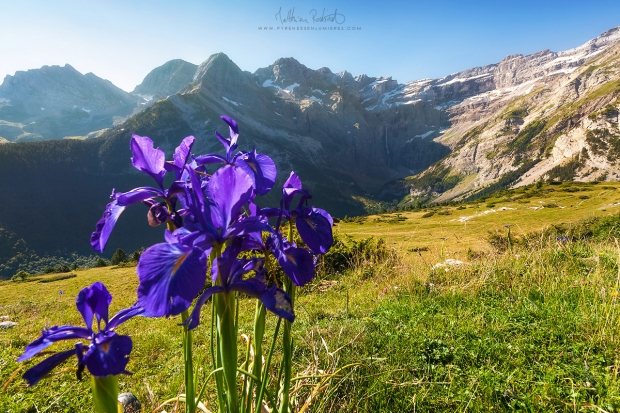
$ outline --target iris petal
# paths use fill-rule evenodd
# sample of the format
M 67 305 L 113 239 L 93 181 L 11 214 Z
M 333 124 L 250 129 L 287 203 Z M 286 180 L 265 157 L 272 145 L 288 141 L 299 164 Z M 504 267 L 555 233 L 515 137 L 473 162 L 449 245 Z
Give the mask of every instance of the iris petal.
M 274 251 L 274 254 L 283 270 L 288 277 L 291 278 L 296 286 L 302 286 L 311 281 L 314 276 L 314 264 L 312 256 L 305 248 L 290 247 L 282 251 Z
M 302 183 L 300 178 L 296 175 L 294 171 L 291 171 L 289 177 L 285 183 L 283 184 L 283 188 L 288 188 L 301 190 L 302 188 Z
M 135 306 L 120 311 L 110 319 L 106 327 L 109 330 L 113 329 L 133 317 L 144 313 L 144 308 Z
M 227 160 L 223 157 L 219 155 L 215 154 L 205 154 L 207 155 L 197 156 L 196 161 L 197 165 L 218 164 L 225 164 Z
M 233 237 L 242 236 L 249 233 L 260 232 L 269 232 L 273 231 L 269 224 L 263 221 L 262 221 L 260 217 L 247 217 L 242 220 L 231 225 L 229 229 L 224 233 L 226 238 Z
M 83 327 L 69 326 L 55 326 L 43 331 L 41 336 L 29 344 L 22 355 L 16 360 L 21 362 L 29 359 L 54 343 L 58 341 L 72 339 L 88 339 L 92 334 L 91 330 Z
M 223 145 L 227 153 L 229 152 L 231 145 L 229 140 L 225 138 L 220 134 L 216 131 L 215 134 L 218 139 Z
M 230 289 L 243 293 L 251 297 L 257 298 L 262 301 L 266 309 L 283 318 L 291 322 L 293 322 L 295 318 L 290 298 L 284 291 L 275 287 L 267 287 L 263 281 L 255 277 L 249 279 L 236 282 Z
M 142 254 L 137 268 L 137 272 L 140 283 L 137 290 L 138 298 L 138 304 L 145 309 L 145 314 L 151 317 L 177 315 L 187 309 L 203 287 L 206 280 L 206 268 L 205 261 L 200 259 L 203 252 L 200 248 L 185 247 L 179 244 L 160 243 L 149 248 Z
M 98 322 L 103 319 L 107 325 L 108 319 L 108 307 L 112 300 L 112 296 L 101 282 L 95 282 L 89 287 L 82 289 L 78 294 L 76 301 L 76 306 L 78 310 L 83 317 L 88 329 L 92 330 L 92 323 L 93 315 L 96 316 Z
M 228 124 L 231 137 L 231 144 L 235 144 L 237 136 L 239 135 L 239 131 L 237 122 L 231 118 L 227 116 L 224 115 L 219 117 L 226 122 Z M 235 138 L 233 142 L 233 139 L 232 139 L 234 135 Z
M 173 157 L 174 161 L 174 165 L 177 167 L 179 172 L 181 172 L 185 166 L 187 162 L 192 147 L 195 141 L 194 136 L 186 136 L 176 149 Z
M 205 303 L 209 300 L 212 295 L 218 293 L 225 292 L 224 287 L 220 286 L 214 286 L 207 289 L 199 298 L 196 303 L 188 320 L 188 329 L 194 329 L 199 325 L 200 321 L 200 317 L 201 309 Z
M 238 167 L 242 168 L 247 174 L 254 178 L 255 185 L 257 194 L 262 196 L 269 192 L 272 188 L 275 182 L 277 174 L 277 170 L 274 162 L 269 156 L 262 154 L 257 154 L 255 150 L 245 155 L 235 163 Z
M 117 335 L 113 333 L 102 334 L 97 337 L 94 344 L 90 346 L 84 357 L 84 362 L 91 374 L 96 377 L 101 377 L 111 375 L 117 375 L 123 373 L 129 360 L 129 355 L 132 349 L 132 340 L 127 336 Z
M 150 198 L 159 197 L 166 198 L 165 192 L 158 189 L 150 187 L 139 187 L 127 192 L 118 194 L 115 196 L 119 206 L 128 206 L 138 202 L 143 201 Z
M 24 373 L 23 378 L 27 381 L 30 386 L 33 386 L 46 376 L 49 372 L 72 356 L 77 353 L 75 349 L 71 349 L 66 351 L 54 354 L 28 370 Z
M 117 199 L 108 204 L 101 219 L 97 222 L 95 231 L 91 235 L 90 242 L 92 247 L 99 252 L 103 252 L 113 228 L 120 215 L 126 207 L 118 204 Z
M 326 217 L 313 209 L 308 208 L 304 208 L 297 216 L 295 220 L 296 227 L 300 236 L 306 245 L 316 254 L 325 254 L 329 249 L 333 243 L 332 225 Z
M 299 177 L 292 171 L 289 177 L 285 183 L 284 183 L 282 191 L 283 195 L 284 210 L 290 210 L 290 205 L 293 199 L 296 195 L 301 194 L 300 205 L 307 199 L 313 198 L 307 191 L 302 189 L 302 183 Z
M 216 207 L 211 209 L 211 222 L 215 227 L 222 228 L 227 228 L 233 220 L 238 216 L 242 206 L 247 203 L 252 194 L 253 182 L 252 178 L 242 170 L 226 165 L 216 171 L 210 179 L 208 183 L 209 192 Z
M 133 154 L 132 161 L 133 166 L 137 169 L 148 174 L 156 180 L 160 187 L 163 187 L 163 178 L 165 174 L 165 152 L 159 148 L 154 148 L 154 142 L 149 138 L 136 135 L 132 135 L 130 146 Z

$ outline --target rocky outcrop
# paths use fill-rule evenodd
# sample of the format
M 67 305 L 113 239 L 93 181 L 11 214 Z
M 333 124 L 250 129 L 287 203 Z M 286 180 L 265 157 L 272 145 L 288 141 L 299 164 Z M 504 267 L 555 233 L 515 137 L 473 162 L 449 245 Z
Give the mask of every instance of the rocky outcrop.
M 430 170 L 407 180 L 414 198 L 435 193 L 436 201 L 472 196 L 483 193 L 487 189 L 530 184 L 540 180 L 575 180 L 584 181 L 617 179 L 620 174 L 620 128 L 618 124 L 618 114 L 620 110 L 620 31 L 613 29 L 580 47 L 564 52 L 556 53 L 545 51 L 527 56 L 508 56 L 497 67 L 495 77 L 498 83 L 506 86 L 469 98 L 449 109 L 451 126 L 439 140 L 451 147 L 452 153 Z M 454 184 L 448 187 L 442 184 L 450 177 Z
M 55 115 L 59 116 L 69 112 L 81 111 L 89 116 L 111 115 L 124 108 L 133 106 L 136 102 L 134 97 L 118 88 L 108 81 L 100 78 L 91 73 L 83 75 L 68 64 L 62 67 L 58 66 L 45 66 L 40 69 L 16 72 L 14 76 L 7 75 L 0 87 L 0 97 L 3 101 L 2 113 L 13 114 L 7 120 L 22 122 L 27 122 Z M 13 108 L 14 112 L 8 112 L 9 107 Z
M 198 66 L 180 59 L 176 59 L 167 62 L 161 66 L 154 69 L 146 76 L 140 85 L 136 86 L 132 93 L 143 97 L 146 101 L 157 100 L 164 98 L 177 93 L 186 85 L 192 81 L 197 70 Z
M 86 135 L 94 130 L 112 126 L 114 119 L 126 117 L 132 113 L 137 101 L 134 96 L 116 87 L 110 82 L 90 73 L 83 75 L 68 64 L 64 66 L 45 66 L 40 69 L 16 72 L 14 76 L 7 75 L 0 87 L 0 119 L 13 124 L 23 132 L 15 137 L 26 136 L 23 140 L 30 140 L 37 135 L 41 139 L 55 139 L 73 135 Z M 10 132 L 4 138 L 11 140 L 7 136 L 16 135 Z

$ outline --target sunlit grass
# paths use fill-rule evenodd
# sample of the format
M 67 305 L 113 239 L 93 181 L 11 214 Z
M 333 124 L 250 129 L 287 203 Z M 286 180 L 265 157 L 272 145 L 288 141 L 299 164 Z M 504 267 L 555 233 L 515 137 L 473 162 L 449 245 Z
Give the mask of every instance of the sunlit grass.
M 407 220 L 394 219 L 397 214 L 369 217 L 365 224 L 338 223 L 338 232 L 359 239 L 369 235 L 386 237 L 389 253 L 379 262 L 356 259 L 354 267 L 343 274 L 328 274 L 302 290 L 296 303 L 294 371 L 305 379 L 295 381 L 294 401 L 298 410 L 317 412 L 504 411 L 620 411 L 620 350 L 618 248 L 613 237 L 561 242 L 548 233 L 531 234 L 549 226 L 617 212 L 617 193 L 609 184 L 583 185 L 586 191 L 566 192 L 556 185 L 542 197 L 515 199 L 491 198 L 459 209 L 455 206 L 437 208 L 433 217 L 421 218 L 425 211 L 402 214 Z M 91 412 L 88 381 L 75 381 L 75 360 L 66 363 L 38 385 L 28 389 L 20 375 L 35 362 L 17 363 L 16 359 L 45 325 L 83 324 L 74 304 L 77 291 L 97 280 L 105 283 L 113 296 L 111 314 L 134 303 L 137 284 L 135 268 L 104 268 L 76 271 L 77 277 L 49 282 L 0 282 L 0 312 L 19 324 L 0 333 L 0 412 Z M 163 401 L 184 392 L 179 319 L 132 319 L 118 330 L 133 337 L 134 347 L 128 369 L 135 374 L 119 378 L 120 390 L 133 392 L 142 402 L 144 411 L 154 411 Z M 199 386 L 211 370 L 209 312 L 205 306 L 202 323 L 195 336 Z M 516 241 L 513 248 L 498 253 L 485 239 L 489 230 L 506 237 L 508 223 L 515 240 L 530 236 L 528 245 Z M 252 335 L 254 300 L 240 301 L 239 334 Z M 214 383 L 210 382 L 203 398 L 209 409 L 215 410 Z M 463 265 L 432 268 L 447 258 L 461 259 Z M 54 344 L 52 350 L 70 349 L 72 342 Z M 268 329 L 275 327 L 275 317 L 268 315 Z M 555 204 L 559 207 L 529 209 L 544 204 Z M 475 216 L 465 223 L 452 220 L 468 216 Z M 481 251 L 484 255 L 467 254 L 467 250 Z M 174 411 L 174 405 L 167 405 L 165 411 Z M 274 367 L 281 356 L 276 351 Z M 451 215 L 438 214 L 449 208 Z

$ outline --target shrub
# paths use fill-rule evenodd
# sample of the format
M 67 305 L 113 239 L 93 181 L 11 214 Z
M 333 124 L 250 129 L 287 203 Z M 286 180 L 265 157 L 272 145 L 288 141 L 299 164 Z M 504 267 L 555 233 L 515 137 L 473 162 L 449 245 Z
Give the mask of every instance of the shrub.
M 22 270 L 20 270 L 10 279 L 15 282 L 25 281 L 25 280 L 31 275 L 26 272 Z
M 359 240 L 354 240 L 349 236 L 344 240 L 335 235 L 333 245 L 329 251 L 324 255 L 317 269 L 318 277 L 323 278 L 328 274 L 340 273 L 349 269 L 365 267 L 371 267 L 395 260 L 397 257 L 393 250 L 387 246 L 385 239 L 370 237 Z
M 342 222 L 347 223 L 351 223 L 364 224 L 364 222 L 366 222 L 368 218 L 367 216 L 357 216 L 351 217 L 345 216 L 342 221 Z
M 63 264 L 58 267 L 57 268 L 55 272 L 60 273 L 67 273 L 71 271 L 70 267 L 68 265 L 64 264 Z
M 127 262 L 127 256 L 125 252 L 120 248 L 118 248 L 112 256 L 110 262 L 113 265 L 117 265 L 123 262 Z
M 501 233 L 497 231 L 494 232 L 489 230 L 486 237 L 486 241 L 498 252 L 504 252 L 509 249 L 510 245 L 516 243 L 516 238 L 512 235 L 509 243 L 508 236 Z
M 69 273 L 71 274 L 61 274 L 49 277 L 42 278 L 37 282 L 41 283 L 48 283 L 61 280 L 73 278 L 77 277 L 77 274 L 73 273 Z
M 109 263 L 103 258 L 101 257 L 95 262 L 94 267 L 104 267 L 109 265 Z

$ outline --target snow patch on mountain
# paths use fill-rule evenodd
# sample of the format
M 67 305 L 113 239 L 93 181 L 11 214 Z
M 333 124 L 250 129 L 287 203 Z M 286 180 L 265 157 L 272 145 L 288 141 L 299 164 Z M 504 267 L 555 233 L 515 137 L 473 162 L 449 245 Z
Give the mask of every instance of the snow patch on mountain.
M 440 82 L 436 84 L 439 86 L 444 86 L 459 82 L 462 83 L 473 80 L 491 76 L 494 74 L 490 73 L 485 73 L 487 74 L 476 75 L 478 76 L 473 76 L 465 78 L 455 78 L 446 82 Z
M 243 105 L 239 103 L 229 99 L 226 97 L 222 96 L 222 99 L 229 103 L 234 104 L 232 105 L 236 106 Z
M 424 139 L 431 135 L 435 132 L 435 130 L 431 130 L 425 133 L 420 135 L 416 135 L 415 137 L 418 137 Z

